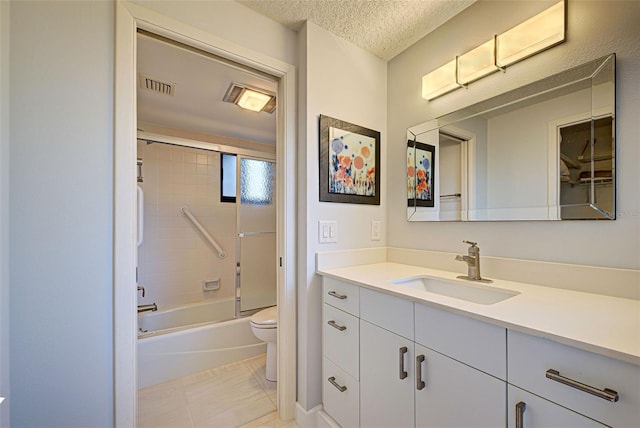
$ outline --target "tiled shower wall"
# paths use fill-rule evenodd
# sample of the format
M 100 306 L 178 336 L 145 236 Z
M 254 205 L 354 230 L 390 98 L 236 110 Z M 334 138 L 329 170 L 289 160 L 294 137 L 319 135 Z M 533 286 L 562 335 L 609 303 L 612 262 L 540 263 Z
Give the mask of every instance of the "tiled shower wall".
M 220 203 L 220 154 L 216 152 L 157 143 L 149 144 L 138 142 L 138 157 L 143 159 L 143 183 L 138 183 L 144 189 L 144 241 L 138 249 L 138 284 L 145 287 L 146 297 L 138 296 L 138 304 L 155 303 L 161 308 L 212 299 L 233 298 L 235 286 L 235 257 L 236 203 Z M 216 251 L 179 209 L 187 205 L 192 213 L 228 255 L 223 259 L 218 258 Z M 220 279 L 220 289 L 215 291 L 203 291 L 203 280 Z

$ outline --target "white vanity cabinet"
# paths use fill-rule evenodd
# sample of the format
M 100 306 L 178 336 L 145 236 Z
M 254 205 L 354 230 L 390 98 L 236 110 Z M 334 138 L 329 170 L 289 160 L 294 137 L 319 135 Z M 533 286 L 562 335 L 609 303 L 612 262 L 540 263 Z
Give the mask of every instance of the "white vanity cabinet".
M 323 328 L 322 332 L 323 352 L 322 384 L 323 404 L 325 411 L 344 428 L 358 427 L 360 414 L 359 408 L 360 398 L 359 373 L 359 346 L 360 340 L 359 317 L 359 287 L 329 278 L 323 278 Z
M 416 383 L 415 403 L 416 409 L 416 427 L 483 427 L 492 428 L 505 426 L 506 381 L 506 330 L 483 322 L 415 303 L 415 324 Z
M 360 398 L 361 426 L 369 428 L 414 427 L 414 393 L 415 385 L 413 327 L 413 302 L 363 288 L 360 291 L 361 316 L 360 325 Z
M 527 391 L 579 414 L 608 426 L 623 428 L 632 428 L 640 426 L 640 368 L 632 364 L 606 357 L 541 338 L 509 330 L 508 335 L 508 356 L 509 384 L 519 389 L 510 389 L 510 405 L 509 412 L 515 414 L 515 405 L 521 401 L 525 403 L 524 420 L 529 422 L 521 428 L 531 428 L 560 426 L 550 415 L 560 414 L 559 410 L 549 405 L 547 407 L 555 410 L 544 411 L 522 399 L 515 399 L 511 396 L 520 390 Z M 587 422 L 583 426 L 589 426 Z
M 519 388 L 509 385 L 508 390 L 508 428 L 587 428 L 606 427 L 595 421 L 547 400 L 527 392 Z
M 344 428 L 480 427 L 527 428 L 561 428 L 609 426 L 619 428 L 640 428 L 640 366 L 484 322 L 480 316 L 465 312 L 425 305 L 404 297 L 323 277 L 323 403 L 326 413 Z

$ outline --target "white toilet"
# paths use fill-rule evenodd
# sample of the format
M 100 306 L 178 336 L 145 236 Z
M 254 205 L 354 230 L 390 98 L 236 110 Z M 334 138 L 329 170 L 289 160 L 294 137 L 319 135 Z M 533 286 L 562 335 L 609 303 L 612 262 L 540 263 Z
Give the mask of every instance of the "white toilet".
M 273 306 L 260 311 L 254 314 L 250 319 L 250 323 L 253 334 L 259 339 L 265 341 L 267 345 L 266 371 L 265 376 L 267 380 L 276 382 L 277 378 L 277 306 Z

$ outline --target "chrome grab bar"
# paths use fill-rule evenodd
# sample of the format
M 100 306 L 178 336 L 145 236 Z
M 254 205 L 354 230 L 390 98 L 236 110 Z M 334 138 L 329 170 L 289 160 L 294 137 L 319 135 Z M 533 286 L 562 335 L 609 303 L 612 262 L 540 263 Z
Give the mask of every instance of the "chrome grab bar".
M 347 327 L 345 326 L 338 325 L 334 320 L 330 320 L 329 322 L 328 320 L 328 324 L 333 327 L 339 330 L 339 331 L 343 331 L 347 329 Z
M 207 240 L 216 250 L 218 253 L 219 258 L 226 258 L 226 253 L 220 246 L 211 236 L 197 219 L 193 215 L 187 206 L 185 206 L 180 208 L 180 210 L 193 224 Z
M 346 386 L 342 386 L 337 383 L 334 376 L 328 378 L 328 381 L 341 392 L 343 392 L 347 390 L 347 388 Z
M 619 394 L 614 390 L 607 388 L 601 390 L 591 386 L 560 375 L 559 371 L 552 369 L 546 370 L 546 378 L 560 383 L 609 401 L 610 402 L 615 402 L 619 401 Z
M 333 291 L 329 291 L 328 294 L 332 296 L 341 300 L 343 300 L 347 298 L 347 295 L 338 294 L 337 292 Z

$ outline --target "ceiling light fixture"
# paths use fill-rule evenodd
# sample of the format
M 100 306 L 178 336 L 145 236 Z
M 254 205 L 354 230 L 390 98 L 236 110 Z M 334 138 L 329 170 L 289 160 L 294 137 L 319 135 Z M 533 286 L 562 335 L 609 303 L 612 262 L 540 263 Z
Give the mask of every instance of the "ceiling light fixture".
M 500 70 L 504 71 L 506 67 L 565 41 L 565 0 L 561 0 L 549 8 L 500 35 L 496 35 L 490 40 L 460 56 L 456 56 L 454 60 L 422 77 L 422 97 L 431 100 L 461 87 L 466 87 L 467 84 Z
M 260 112 L 264 111 L 272 114 L 276 107 L 276 97 L 274 95 L 262 90 L 233 82 L 232 81 L 223 99 L 223 101 L 235 104 L 244 109 L 256 112 Z

